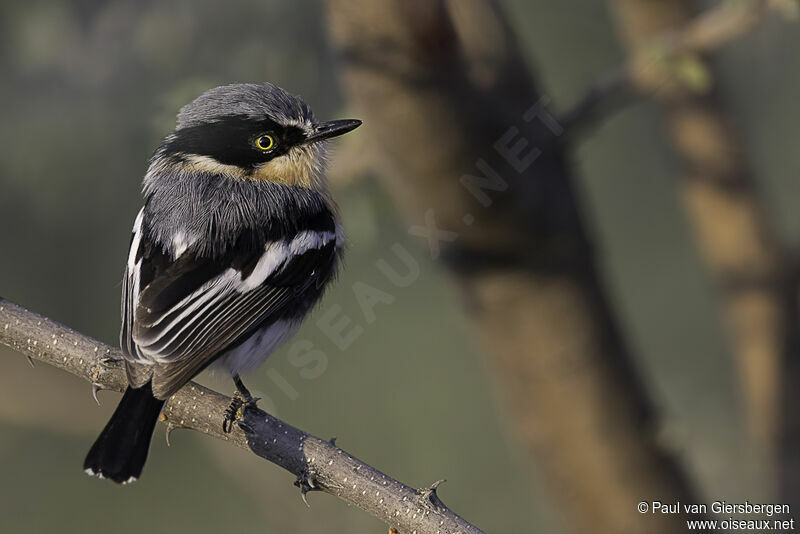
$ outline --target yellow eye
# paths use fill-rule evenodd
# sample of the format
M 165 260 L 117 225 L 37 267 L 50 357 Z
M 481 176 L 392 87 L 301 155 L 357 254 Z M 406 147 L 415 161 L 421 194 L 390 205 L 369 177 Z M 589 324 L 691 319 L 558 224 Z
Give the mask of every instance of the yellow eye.
M 257 148 L 263 151 L 269 151 L 274 147 L 275 143 L 273 137 L 269 135 L 262 135 L 255 140 L 255 144 Z

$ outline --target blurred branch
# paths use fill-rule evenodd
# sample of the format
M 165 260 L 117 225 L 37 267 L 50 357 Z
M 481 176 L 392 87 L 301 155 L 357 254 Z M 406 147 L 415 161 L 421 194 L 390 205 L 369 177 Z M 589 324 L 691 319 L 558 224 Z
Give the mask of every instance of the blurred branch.
M 232 399 L 192 382 L 169 399 L 161 418 L 168 425 L 167 432 L 177 429 L 191 429 L 229 442 L 238 447 L 246 449 L 294 474 L 303 495 L 309 491 L 316 490 L 328 493 L 362 509 L 403 533 L 422 532 L 478 534 L 482 532 L 448 509 L 437 496 L 437 482 L 428 488 L 416 490 L 393 479 L 345 452 L 333 443 L 312 436 L 258 409 L 247 409 L 230 435 L 221 431 L 222 414 Z M 123 391 L 127 382 L 118 350 L 0 298 L 0 342 L 30 358 L 44 362 L 69 372 L 92 383 L 95 388 Z
M 440 258 L 459 284 L 473 333 L 483 342 L 489 364 L 496 375 L 514 433 L 534 460 L 567 526 L 574 532 L 643 532 L 669 534 L 685 529 L 685 516 L 638 514 L 634 504 L 643 500 L 697 502 L 698 498 L 681 464 L 658 437 L 659 419 L 635 366 L 597 266 L 592 239 L 575 186 L 562 127 L 550 114 L 499 2 L 446 0 L 328 0 L 328 27 L 342 63 L 342 84 L 357 116 L 364 119 L 369 150 L 384 163 L 379 174 L 417 235 L 424 220 L 431 257 Z
M 608 116 L 620 107 L 635 100 L 637 96 L 652 94 L 676 84 L 692 91 L 703 92 L 709 90 L 710 74 L 698 56 L 717 49 L 746 35 L 765 19 L 770 11 L 777 12 L 788 18 L 797 16 L 791 7 L 797 5 L 795 0 L 720 0 L 717 5 L 676 25 L 672 25 L 648 34 L 623 66 L 602 76 L 587 89 L 583 97 L 571 108 L 562 114 L 561 122 L 568 131 L 575 131 Z
M 778 458 L 782 440 L 791 442 L 775 471 L 784 479 L 784 498 L 793 505 L 800 502 L 800 413 L 796 409 L 797 400 L 786 397 L 800 379 L 797 361 L 798 335 L 796 286 L 793 281 L 790 255 L 775 232 L 746 154 L 746 147 L 720 95 L 719 83 L 711 65 L 700 54 L 748 31 L 772 7 L 780 8 L 788 3 L 763 0 L 727 1 L 699 16 L 694 15 L 698 3 L 692 0 L 609 0 L 609 4 L 617 19 L 619 30 L 631 53 L 630 76 L 638 88 L 652 92 L 664 109 L 669 138 L 683 164 L 684 179 L 680 181 L 684 204 L 694 229 L 699 250 L 721 291 L 723 314 L 727 324 L 741 380 L 748 423 L 762 451 L 771 459 Z M 647 61 L 653 54 L 652 35 L 668 32 L 660 49 L 670 52 L 659 56 L 671 61 Z M 698 83 L 686 83 L 686 79 L 702 80 Z M 687 77 L 689 70 L 701 74 Z

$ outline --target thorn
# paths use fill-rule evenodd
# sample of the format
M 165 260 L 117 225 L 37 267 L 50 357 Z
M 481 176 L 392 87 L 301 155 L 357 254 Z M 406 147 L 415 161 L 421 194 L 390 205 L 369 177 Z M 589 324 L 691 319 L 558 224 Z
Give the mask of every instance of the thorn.
M 419 493 L 433 504 L 437 505 L 441 504 L 441 500 L 439 498 L 437 494 L 437 490 L 438 486 L 447 480 L 442 479 L 435 482 L 429 487 L 421 489 Z
M 311 491 L 316 491 L 318 489 L 314 480 L 309 475 L 308 471 L 304 470 L 297 478 L 293 485 L 300 488 L 301 492 L 301 497 L 304 503 L 310 508 L 310 505 L 307 500 L 306 494 Z
M 100 364 L 107 368 L 115 368 L 119 367 L 122 360 L 109 357 L 104 357 L 99 360 Z
M 336 446 L 336 442 L 337 438 L 336 437 L 332 437 L 328 440 L 331 445 L 335 447 Z
M 31 356 L 27 355 L 26 356 L 27 360 L 31 367 L 34 368 L 35 368 L 35 362 L 33 358 Z
M 179 428 L 171 422 L 168 422 L 165 434 L 165 437 L 167 446 L 171 446 L 170 441 L 170 435 L 174 429 Z
M 100 383 L 93 382 L 92 385 L 92 394 L 93 398 L 99 407 L 101 404 L 97 395 L 98 392 L 105 389 L 103 385 L 99 384 Z

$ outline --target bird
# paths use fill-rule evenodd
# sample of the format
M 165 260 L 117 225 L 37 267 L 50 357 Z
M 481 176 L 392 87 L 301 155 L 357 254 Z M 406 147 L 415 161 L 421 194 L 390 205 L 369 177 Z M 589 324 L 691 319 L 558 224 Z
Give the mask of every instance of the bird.
M 237 410 L 256 403 L 239 374 L 257 368 L 279 345 L 291 339 L 337 274 L 345 242 L 338 208 L 332 196 L 326 175 L 326 140 L 354 130 L 362 121 L 351 119 L 318 122 L 306 102 L 271 83 L 228 84 L 208 90 L 178 112 L 176 128 L 156 149 L 143 180 L 144 204 L 135 219 L 122 284 L 120 342 L 128 383 L 119 405 L 84 459 L 85 473 L 126 485 L 138 479 L 146 461 L 154 428 L 167 399 L 209 366 L 229 371 L 237 390 L 222 420 L 223 431 L 230 432 Z

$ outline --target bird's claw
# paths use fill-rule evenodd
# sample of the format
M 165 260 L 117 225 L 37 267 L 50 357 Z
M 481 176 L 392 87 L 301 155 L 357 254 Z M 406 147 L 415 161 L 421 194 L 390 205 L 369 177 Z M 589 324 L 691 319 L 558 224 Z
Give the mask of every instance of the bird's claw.
M 260 398 L 251 396 L 245 397 L 239 392 L 237 391 L 232 398 L 231 402 L 224 412 L 224 417 L 222 426 L 223 432 L 227 434 L 231 432 L 233 427 L 233 423 L 237 420 L 238 416 L 240 410 L 256 406 Z
M 225 409 L 222 427 L 224 433 L 229 434 L 232 430 L 233 424 L 236 420 L 239 409 L 243 406 L 244 402 L 238 393 L 233 395 L 230 405 Z
M 100 359 L 100 363 L 103 367 L 108 368 L 120 368 L 124 360 L 116 358 L 108 357 L 104 357 Z

